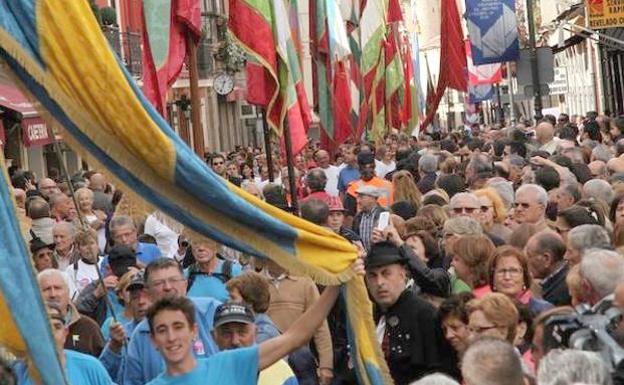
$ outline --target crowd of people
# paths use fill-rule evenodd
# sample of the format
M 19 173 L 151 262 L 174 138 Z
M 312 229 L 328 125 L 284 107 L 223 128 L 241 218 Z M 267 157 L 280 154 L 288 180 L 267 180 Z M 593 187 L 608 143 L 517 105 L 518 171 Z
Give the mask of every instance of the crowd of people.
M 591 111 L 584 116 L 548 116 L 534 124 L 462 128 L 453 133 L 422 133 L 418 138 L 395 132 L 376 142 L 347 142 L 331 152 L 312 144 L 294 159 L 294 174 L 290 175 L 277 153 L 269 157 L 259 149 L 241 147 L 230 153 L 206 154 L 206 161 L 215 173 L 258 198 L 341 235 L 357 247 L 361 259 L 351 267 L 364 277 L 373 306 L 378 342 L 394 383 L 427 385 L 624 384 L 620 363 L 605 353 L 570 349 L 552 323 L 583 311 L 602 316 L 624 307 L 624 117 L 611 118 Z M 309 277 L 295 276 L 272 261 L 257 259 L 190 233 L 159 211 L 140 216 L 122 213 L 123 196 L 100 171 L 79 172 L 66 182 L 58 174 L 39 179 L 31 172 L 12 168 L 9 175 L 61 360 L 71 384 L 298 384 L 343 385 L 356 383 L 343 304 L 336 300 L 339 288 L 317 286 Z M 27 363 L 4 364 L 0 375 L 15 376 L 17 384 L 31 384 Z M 617 344 L 624 340 L 624 325 L 616 318 L 607 330 Z

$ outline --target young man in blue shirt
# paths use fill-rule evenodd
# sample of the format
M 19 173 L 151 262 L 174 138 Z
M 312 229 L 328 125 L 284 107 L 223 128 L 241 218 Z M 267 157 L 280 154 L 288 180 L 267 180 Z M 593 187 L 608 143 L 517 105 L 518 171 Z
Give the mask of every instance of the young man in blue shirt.
M 123 385 L 143 385 L 154 378 L 165 369 L 165 363 L 161 355 L 150 341 L 150 330 L 147 320 L 143 320 L 135 329 L 128 344 L 127 352 L 123 372 Z M 167 258 L 161 258 L 150 263 L 145 269 L 144 278 L 148 294 L 152 302 L 167 298 L 185 297 L 187 292 L 187 281 L 180 266 L 175 260 Z M 198 337 L 192 345 L 192 353 L 199 358 L 206 358 L 217 352 L 218 349 L 210 333 L 212 329 L 214 310 L 221 303 L 213 298 L 191 298 L 192 302 L 195 306 L 195 315 Z
M 182 297 L 166 298 L 155 303 L 148 312 L 148 319 L 152 343 L 162 355 L 167 369 L 147 385 L 193 385 L 203 383 L 225 385 L 256 385 L 258 380 L 258 372 L 272 365 L 308 341 L 330 311 L 341 289 L 337 286 L 326 287 L 318 301 L 293 324 L 284 334 L 253 346 L 220 352 L 205 359 L 196 359 L 192 351 L 193 341 L 197 336 L 198 328 L 194 318 L 195 311 L 190 300 Z M 352 267 L 359 274 L 363 274 L 363 266 L 361 260 Z M 246 327 L 253 328 L 251 323 Z M 221 314 L 222 317 L 229 314 Z

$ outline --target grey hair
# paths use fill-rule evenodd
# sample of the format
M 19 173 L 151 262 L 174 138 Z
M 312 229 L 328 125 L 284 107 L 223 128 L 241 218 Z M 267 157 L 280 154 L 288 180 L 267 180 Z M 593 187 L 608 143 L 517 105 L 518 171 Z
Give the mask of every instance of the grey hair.
M 465 198 L 472 200 L 473 202 L 476 206 L 480 206 L 479 199 L 477 196 L 472 193 L 462 192 L 458 193 L 457 193 L 450 199 L 449 206 L 451 208 L 455 207 L 456 204 L 458 200 L 463 199 L 467 199 Z
M 516 192 L 517 197 L 521 192 L 531 190 L 535 192 L 538 203 L 546 207 L 548 200 L 548 194 L 545 189 L 541 186 L 536 184 L 525 184 L 520 186 Z
M 615 196 L 612 186 L 606 181 L 601 179 L 593 179 L 586 182 L 583 187 L 585 194 L 588 198 L 593 198 L 604 202 L 610 206 Z
M 586 224 L 572 228 L 568 234 L 567 239 L 570 246 L 579 252 L 582 256 L 586 250 L 588 250 L 592 248 L 607 249 L 611 248 L 611 241 L 608 233 L 602 226 L 593 224 Z
M 524 385 L 524 379 L 522 365 L 519 356 L 512 345 L 499 339 L 487 337 L 478 340 L 472 343 L 465 353 L 461 366 L 461 371 L 466 385 L 498 385 L 502 384 L 511 385 Z
M 432 173 L 437 171 L 438 165 L 438 159 L 435 155 L 429 154 L 424 154 L 418 161 L 418 166 L 419 170 L 425 173 Z
M 585 383 L 595 385 L 612 385 L 612 380 L 607 367 L 597 353 L 578 350 L 570 350 L 554 349 L 541 359 L 537 374 L 537 381 L 539 385 L 554 385 L 580 383 Z
M 60 221 L 53 224 L 52 231 L 53 233 L 55 229 L 66 229 L 69 233 L 72 238 L 76 235 L 76 228 L 72 223 L 64 221 Z
M 248 190 L 251 188 L 255 189 L 258 191 L 260 199 L 264 200 L 264 196 L 262 191 L 259 187 L 258 184 L 253 181 L 249 180 L 244 180 L 241 184 L 241 189 L 249 193 L 252 193 Z
M 431 374 L 424 377 L 417 381 L 411 383 L 410 385 L 459 385 L 459 383 L 450 377 L 446 375 L 439 373 L 434 373 L 436 374 Z
M 594 291 L 602 298 L 613 293 L 618 284 L 624 280 L 624 258 L 618 253 L 614 251 L 602 249 L 589 249 L 583 257 L 580 264 L 580 275 L 586 279 L 591 285 Z
M 592 155 L 595 161 L 596 160 L 600 160 L 606 163 L 612 158 L 613 158 L 613 154 L 612 153 L 607 146 L 601 145 L 597 145 L 592 151 Z
M 327 183 L 327 177 L 323 169 L 319 168 L 315 168 L 310 170 L 306 176 L 306 184 L 313 192 L 320 191 L 324 190 Z
M 443 226 L 443 232 L 446 234 L 452 234 L 460 236 L 478 236 L 483 235 L 483 230 L 481 226 L 475 219 L 469 217 L 463 216 L 459 216 L 461 217 L 456 217 L 446 220 Z
M 61 278 L 66 287 L 69 288 L 69 278 L 66 273 L 60 270 L 52 268 L 48 268 L 48 269 L 43 270 L 37 274 L 37 281 L 40 285 L 44 279 L 52 277 L 57 277 Z
M 496 190 L 503 201 L 504 204 L 507 209 L 511 208 L 512 204 L 513 204 L 515 199 L 514 194 L 513 184 L 511 182 L 504 180 L 495 180 L 497 181 L 488 182 L 488 186 Z
M 116 228 L 124 226 L 128 226 L 128 225 L 135 229 L 136 229 L 136 226 L 133 220 L 130 216 L 124 215 L 115 215 L 117 216 L 113 216 L 110 222 L 109 227 L 110 231 L 113 232 Z
M 581 194 L 578 187 L 576 183 L 563 183 L 559 188 L 561 192 L 563 192 L 573 198 L 574 202 L 578 202 L 581 198 Z

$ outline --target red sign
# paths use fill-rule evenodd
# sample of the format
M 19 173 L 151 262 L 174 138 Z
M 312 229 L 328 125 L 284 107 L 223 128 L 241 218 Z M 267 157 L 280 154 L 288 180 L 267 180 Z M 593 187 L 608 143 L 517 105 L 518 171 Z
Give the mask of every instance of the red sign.
M 43 119 L 39 118 L 26 118 L 28 119 L 23 119 L 21 124 L 23 132 L 23 140 L 26 147 L 40 146 L 48 144 L 53 142 L 52 136 L 50 133 L 46 123 Z

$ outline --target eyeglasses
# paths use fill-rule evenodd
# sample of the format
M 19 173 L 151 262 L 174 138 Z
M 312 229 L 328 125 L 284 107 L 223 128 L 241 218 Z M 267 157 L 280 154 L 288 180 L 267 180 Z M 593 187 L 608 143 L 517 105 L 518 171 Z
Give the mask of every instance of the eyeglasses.
M 495 270 L 495 274 L 499 276 L 504 276 L 508 274 L 511 276 L 517 276 L 523 273 L 523 271 L 522 269 L 514 268 L 510 268 L 508 269 L 499 269 Z
M 492 326 L 474 327 L 468 326 L 468 329 L 470 333 L 475 334 L 481 334 L 486 331 L 489 330 L 498 328 L 500 326 L 494 325 L 490 325 Z
M 486 206 L 484 205 L 480 207 L 481 212 L 485 213 L 485 212 L 489 211 L 490 208 L 492 208 L 492 206 Z
M 479 208 L 471 207 L 456 207 L 452 209 L 455 214 L 460 214 L 464 213 L 471 214 L 476 210 Z
M 164 286 L 165 284 L 174 285 L 181 282 L 186 281 L 186 278 L 180 277 L 174 277 L 170 278 L 153 281 L 149 285 L 154 288 L 159 288 Z
M 514 205 L 514 208 L 522 207 L 523 209 L 527 209 L 531 207 L 531 204 L 529 203 L 514 202 L 513 207 Z

